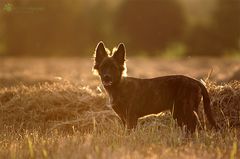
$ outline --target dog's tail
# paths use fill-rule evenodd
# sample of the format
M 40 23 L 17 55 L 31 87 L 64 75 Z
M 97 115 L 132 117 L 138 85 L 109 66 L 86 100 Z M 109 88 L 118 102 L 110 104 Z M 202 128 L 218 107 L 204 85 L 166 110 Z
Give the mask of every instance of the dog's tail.
M 219 129 L 219 128 L 214 119 L 212 113 L 210 105 L 210 98 L 208 92 L 206 88 L 203 84 L 199 82 L 200 83 L 201 93 L 203 97 L 204 111 L 210 124 L 217 130 Z

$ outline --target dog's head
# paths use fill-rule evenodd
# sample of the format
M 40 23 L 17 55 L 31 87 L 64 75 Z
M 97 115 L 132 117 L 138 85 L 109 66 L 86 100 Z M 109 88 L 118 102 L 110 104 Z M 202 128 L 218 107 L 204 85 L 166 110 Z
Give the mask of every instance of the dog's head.
M 126 53 L 124 44 L 119 44 L 117 48 L 113 49 L 112 53 L 110 55 L 110 52 L 105 46 L 103 42 L 99 42 L 95 50 L 94 59 L 94 65 L 93 69 L 97 71 L 105 88 L 109 88 L 115 86 L 119 83 L 124 72 L 126 71 L 125 64 Z

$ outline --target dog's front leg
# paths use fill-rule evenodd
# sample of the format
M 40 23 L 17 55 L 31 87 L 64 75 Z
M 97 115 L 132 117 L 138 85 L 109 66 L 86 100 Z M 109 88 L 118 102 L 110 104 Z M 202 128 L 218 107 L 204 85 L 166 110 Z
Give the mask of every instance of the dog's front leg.
M 119 116 L 121 121 L 122 121 L 122 123 L 125 129 L 126 125 L 126 118 L 122 117 L 124 116 Z
M 129 114 L 127 117 L 126 124 L 126 128 L 129 129 L 135 129 L 137 125 L 137 121 L 138 119 L 135 114 Z

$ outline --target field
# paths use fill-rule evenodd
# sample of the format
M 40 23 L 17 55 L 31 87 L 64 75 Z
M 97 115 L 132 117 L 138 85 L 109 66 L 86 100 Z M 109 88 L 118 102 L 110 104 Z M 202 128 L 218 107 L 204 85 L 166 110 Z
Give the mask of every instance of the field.
M 240 59 L 229 59 L 193 58 L 178 59 L 144 58 L 138 58 L 131 58 L 127 61 L 128 71 L 128 75 L 143 78 L 147 78 L 171 74 L 183 74 L 203 80 L 209 90 L 212 106 L 214 116 L 221 127 L 221 131 L 210 130 L 204 115 L 200 114 L 199 119 L 199 129 L 191 136 L 186 136 L 185 132 L 177 127 L 169 112 L 162 113 L 145 117 L 139 120 L 137 129 L 131 132 L 126 132 L 115 113 L 108 106 L 108 99 L 103 89 L 97 76 L 93 75 L 91 68 L 93 62 L 91 58 L 4 58 L 0 59 L 0 158 L 93 158 L 133 158 L 137 159 L 146 158 L 174 158 L 178 159 L 197 158 L 211 159 L 220 158 L 240 158 L 240 81 Z

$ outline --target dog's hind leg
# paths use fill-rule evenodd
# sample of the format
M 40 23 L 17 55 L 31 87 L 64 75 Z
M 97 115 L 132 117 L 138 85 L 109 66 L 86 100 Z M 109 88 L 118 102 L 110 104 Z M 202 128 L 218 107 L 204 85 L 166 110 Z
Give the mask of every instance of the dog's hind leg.
M 197 118 L 193 110 L 191 110 L 187 113 L 185 123 L 187 127 L 187 130 L 191 132 L 192 133 L 195 131 L 197 123 Z
M 184 120 L 183 109 L 181 108 L 183 105 L 184 104 L 179 101 L 176 101 L 172 109 L 173 119 L 174 117 L 175 121 L 176 119 L 178 124 L 182 129 L 184 125 Z
M 187 128 L 192 134 L 195 130 L 197 125 L 198 117 L 199 112 L 198 109 L 201 99 L 201 95 L 200 90 L 197 90 L 197 89 L 193 92 L 189 92 L 189 100 L 186 101 L 188 101 L 185 106 L 186 116 L 186 122 Z
M 173 117 L 173 118 L 177 120 L 178 125 L 183 128 L 186 126 L 187 130 L 188 131 L 192 133 L 195 131 L 197 122 L 197 119 L 194 113 L 194 107 L 193 103 L 180 100 L 176 101 L 174 108 Z
M 189 100 L 186 100 L 189 102 L 185 103 L 184 107 L 185 117 L 185 123 L 187 127 L 187 130 L 191 132 L 192 133 L 196 130 L 198 114 L 198 107 L 200 103 L 201 98 L 197 93 L 195 94 L 196 93 L 191 93 L 189 96 Z

